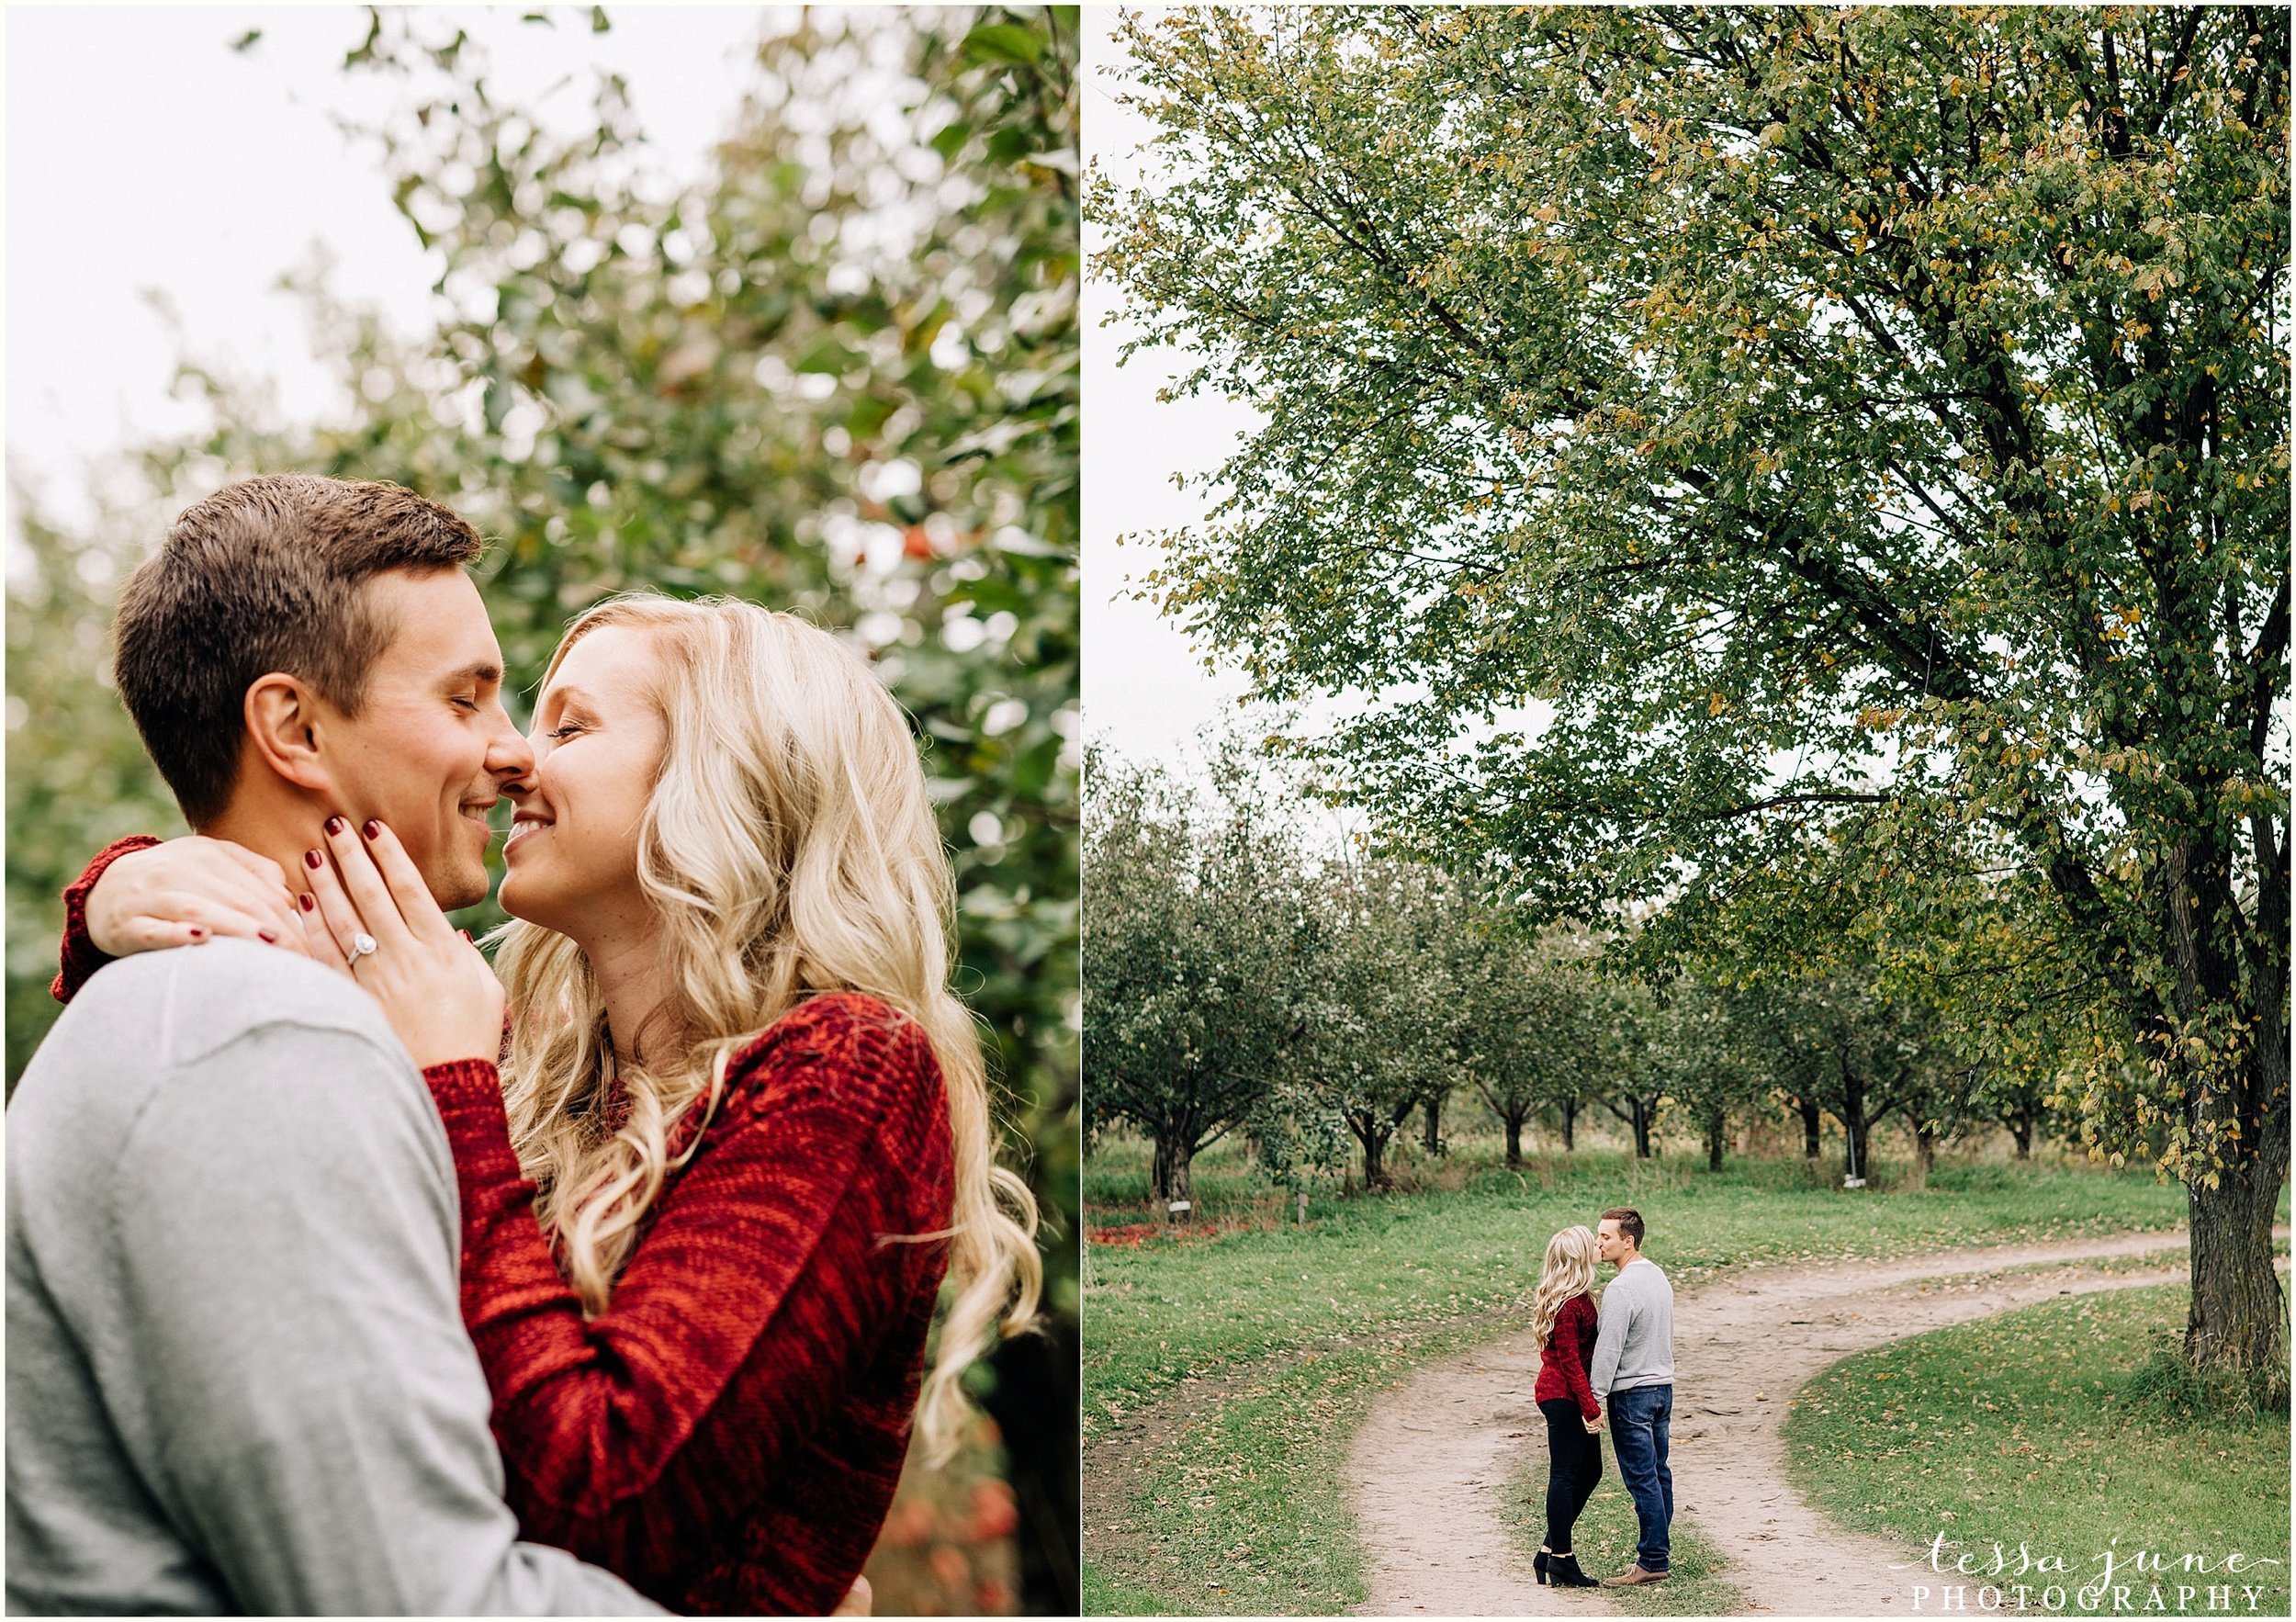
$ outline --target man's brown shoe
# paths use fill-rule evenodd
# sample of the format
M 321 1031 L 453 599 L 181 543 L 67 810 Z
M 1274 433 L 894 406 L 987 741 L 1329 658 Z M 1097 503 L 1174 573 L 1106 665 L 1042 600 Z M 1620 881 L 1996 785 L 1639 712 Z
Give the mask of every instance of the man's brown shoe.
M 1619 1587 L 1655 1583 L 1664 1581 L 1669 1573 L 1665 1571 L 1649 1571 L 1640 1567 L 1638 1563 L 1621 1573 L 1603 1580 L 1602 1586 Z

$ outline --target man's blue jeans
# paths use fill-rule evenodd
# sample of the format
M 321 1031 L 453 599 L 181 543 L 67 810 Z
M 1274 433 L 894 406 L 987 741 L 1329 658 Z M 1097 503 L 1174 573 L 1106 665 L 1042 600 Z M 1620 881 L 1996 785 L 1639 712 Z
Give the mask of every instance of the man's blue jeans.
M 1642 1570 L 1657 1572 L 1669 1570 L 1671 1522 L 1674 1506 L 1668 1454 L 1672 1389 L 1670 1382 L 1615 1390 L 1609 1394 L 1609 1421 L 1618 1470 L 1635 1504 L 1638 1523 L 1638 1563 Z

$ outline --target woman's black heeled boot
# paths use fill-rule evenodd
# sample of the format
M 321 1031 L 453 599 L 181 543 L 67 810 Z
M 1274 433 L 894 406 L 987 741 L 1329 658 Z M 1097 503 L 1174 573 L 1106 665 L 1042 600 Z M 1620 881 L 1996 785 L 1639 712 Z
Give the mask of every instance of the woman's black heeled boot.
M 1548 1554 L 1546 1580 L 1556 1586 L 1570 1587 L 1599 1586 L 1599 1581 L 1585 1575 L 1580 1569 L 1574 1553 Z
M 1549 1582 L 1550 1551 L 1543 1548 L 1535 1555 L 1534 1569 L 1537 1583 L 1542 1586 L 1548 1585 Z

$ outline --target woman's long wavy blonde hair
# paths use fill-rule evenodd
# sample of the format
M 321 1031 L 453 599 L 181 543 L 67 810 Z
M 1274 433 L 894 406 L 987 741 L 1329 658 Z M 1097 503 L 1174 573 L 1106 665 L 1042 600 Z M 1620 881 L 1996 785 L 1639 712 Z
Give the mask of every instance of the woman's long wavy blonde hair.
M 1032 1323 L 1041 1285 L 1035 1203 L 1024 1181 L 993 1161 L 993 1127 L 981 1042 L 969 1012 L 952 994 L 954 884 L 904 714 L 858 655 L 816 625 L 738 600 L 623 596 L 594 606 L 570 625 L 551 660 L 551 674 L 580 637 L 609 625 L 650 632 L 659 668 L 654 694 L 668 738 L 639 833 L 639 882 L 662 918 L 661 945 L 674 995 L 625 1044 L 643 1055 L 619 1071 L 627 1107 L 611 1108 L 617 1067 L 600 989 L 585 956 L 567 936 L 522 921 L 505 926 L 497 960 L 514 1020 L 504 1089 L 512 1139 L 524 1172 L 539 1185 L 536 1210 L 588 1313 L 602 1312 L 669 1171 L 671 1132 L 690 1110 L 716 1109 L 729 1057 L 808 996 L 851 991 L 881 998 L 916 1021 L 928 1037 L 945 1083 L 955 1180 L 947 1275 L 954 1290 L 920 1399 L 920 1436 L 934 1459 L 952 1451 L 967 1413 L 959 1377 L 989 1344 Z
M 1563 1305 L 1579 1294 L 1591 1292 L 1599 1255 L 1595 1233 L 1581 1224 L 1559 1230 L 1550 1240 L 1545 1253 L 1542 1274 L 1534 1296 L 1532 1329 L 1536 1345 L 1544 1349 Z

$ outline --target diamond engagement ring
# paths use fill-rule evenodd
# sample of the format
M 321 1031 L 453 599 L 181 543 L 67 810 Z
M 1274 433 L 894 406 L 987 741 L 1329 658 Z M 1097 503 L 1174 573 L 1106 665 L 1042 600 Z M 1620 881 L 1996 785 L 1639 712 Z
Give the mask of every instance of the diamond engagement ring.
M 365 956 L 376 953 L 378 949 L 378 942 L 370 935 L 364 932 L 355 933 L 352 948 L 346 958 L 346 966 L 355 968 L 357 962 Z

